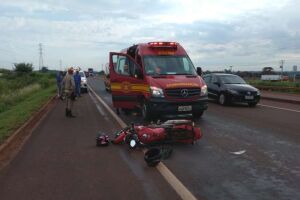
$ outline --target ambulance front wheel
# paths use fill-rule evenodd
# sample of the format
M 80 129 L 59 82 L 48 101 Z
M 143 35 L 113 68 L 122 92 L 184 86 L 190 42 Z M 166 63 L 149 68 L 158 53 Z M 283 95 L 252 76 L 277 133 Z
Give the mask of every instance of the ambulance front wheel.
M 204 112 L 205 111 L 199 111 L 201 112 L 196 112 L 192 114 L 193 116 L 194 121 L 195 120 L 199 120 L 202 116 Z
M 149 105 L 145 100 L 142 105 L 142 115 L 143 119 L 147 121 L 151 119 L 151 114 Z

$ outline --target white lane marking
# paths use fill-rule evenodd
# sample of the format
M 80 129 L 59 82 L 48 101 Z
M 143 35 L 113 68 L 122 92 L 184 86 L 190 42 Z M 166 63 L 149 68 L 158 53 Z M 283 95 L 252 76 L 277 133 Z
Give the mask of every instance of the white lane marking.
M 262 104 L 256 104 L 263 107 L 265 107 L 272 108 L 282 110 L 294 112 L 300 113 L 300 110 L 296 110 L 292 109 L 284 108 L 273 106 L 266 105 Z
M 122 119 L 118 117 L 116 113 L 104 102 L 100 96 L 98 96 L 92 88 L 88 86 L 90 90 L 91 91 L 92 91 L 95 96 L 109 112 L 116 120 L 120 125 L 123 128 L 127 127 L 126 123 L 124 123 Z
M 95 104 L 98 110 L 102 116 L 105 116 L 105 114 L 103 110 L 97 103 L 95 98 L 89 93 L 88 93 L 90 97 Z
M 108 117 L 101 106 L 99 104 L 95 98 L 96 97 L 93 97 L 89 92 L 89 95 L 92 100 L 95 104 L 97 109 L 102 116 L 103 116 L 105 120 L 109 122 L 110 121 Z
M 183 200 L 196 200 L 196 198 L 180 181 L 166 166 L 166 165 L 161 162 L 156 166 L 156 168 L 161 174 L 165 179 Z M 91 87 L 89 87 L 90 91 L 94 92 L 93 93 L 96 97 L 110 113 L 116 120 L 122 128 L 123 128 L 127 127 L 126 123 L 119 117 L 116 114 L 102 99 L 101 97 L 97 95 Z

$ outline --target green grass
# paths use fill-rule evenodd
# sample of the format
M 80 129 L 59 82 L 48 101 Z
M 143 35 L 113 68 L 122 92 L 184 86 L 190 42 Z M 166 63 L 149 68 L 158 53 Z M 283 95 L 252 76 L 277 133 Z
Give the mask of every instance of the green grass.
M 35 84 L 29 85 L 22 88 L 9 93 L 0 95 L 0 113 L 1 113 L 13 106 L 17 104 L 23 100 L 27 97 L 31 95 L 37 91 L 41 89 L 41 88 L 40 84 L 36 83 Z
M 39 110 L 40 107 L 46 103 L 49 99 L 51 97 L 55 94 L 55 86 L 53 83 L 53 85 L 49 87 L 44 89 L 40 89 L 36 91 L 29 96 L 28 96 L 20 102 L 17 104 L 11 107 L 7 110 L 1 113 L 0 114 L 0 144 L 7 138 L 19 127 L 27 121 L 32 115 L 34 113 Z
M 283 87 L 300 87 L 300 82 L 296 82 L 282 81 L 270 81 L 254 80 L 248 80 L 249 84 L 252 84 L 258 86 L 266 86 Z
M 264 89 L 274 91 L 289 93 L 294 93 L 299 94 L 300 92 L 300 82 L 281 81 L 271 81 L 253 80 L 248 80 L 247 82 L 251 85 L 260 89 Z

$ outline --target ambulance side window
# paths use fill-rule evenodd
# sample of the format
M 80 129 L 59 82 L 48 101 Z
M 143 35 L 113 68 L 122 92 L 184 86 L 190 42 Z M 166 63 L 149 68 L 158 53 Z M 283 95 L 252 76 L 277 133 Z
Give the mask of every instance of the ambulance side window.
M 117 59 L 117 63 L 114 69 L 115 69 L 115 72 L 121 75 L 129 76 L 133 76 L 134 74 L 135 65 L 130 59 L 125 56 L 116 56 L 118 57 Z

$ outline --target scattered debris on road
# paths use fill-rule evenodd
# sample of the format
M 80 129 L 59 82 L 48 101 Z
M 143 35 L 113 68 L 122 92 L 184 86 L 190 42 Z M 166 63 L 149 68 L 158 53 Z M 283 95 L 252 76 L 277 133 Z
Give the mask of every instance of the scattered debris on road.
M 229 153 L 236 155 L 241 155 L 245 153 L 247 151 L 245 150 L 241 150 L 240 151 L 232 152 Z
M 108 135 L 107 135 L 103 133 L 99 133 L 96 138 L 96 146 L 107 146 L 111 143 L 110 142 Z

